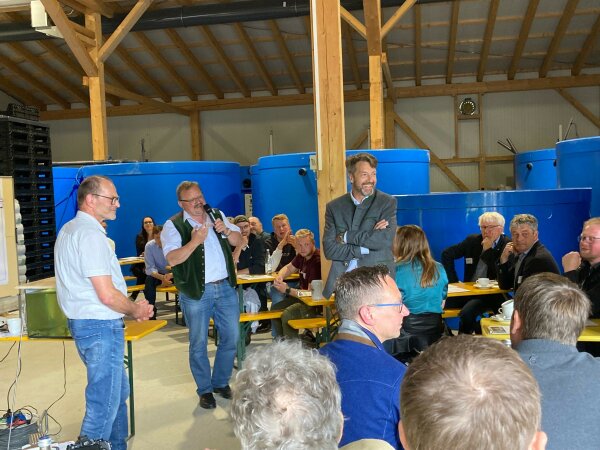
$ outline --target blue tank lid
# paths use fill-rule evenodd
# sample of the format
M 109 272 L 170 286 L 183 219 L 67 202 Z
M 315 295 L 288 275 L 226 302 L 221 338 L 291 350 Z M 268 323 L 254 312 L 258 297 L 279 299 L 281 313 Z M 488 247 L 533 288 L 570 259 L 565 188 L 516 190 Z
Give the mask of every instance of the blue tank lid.
M 552 148 L 550 149 L 543 149 L 525 152 L 515 155 L 515 161 L 517 164 L 522 163 L 541 161 L 550 160 L 556 160 L 556 149 Z
M 556 149 L 558 154 L 562 153 L 591 152 L 595 152 L 600 150 L 600 136 L 593 136 L 595 137 L 590 137 L 574 139 L 562 141 L 556 144 Z
M 233 171 L 239 171 L 239 163 L 233 162 L 193 161 L 179 161 L 175 162 L 146 162 L 126 163 L 86 166 L 82 168 L 85 176 L 100 174 L 108 176 L 123 175 L 148 174 L 163 174 L 188 173 L 192 174 L 211 173 L 227 173 Z

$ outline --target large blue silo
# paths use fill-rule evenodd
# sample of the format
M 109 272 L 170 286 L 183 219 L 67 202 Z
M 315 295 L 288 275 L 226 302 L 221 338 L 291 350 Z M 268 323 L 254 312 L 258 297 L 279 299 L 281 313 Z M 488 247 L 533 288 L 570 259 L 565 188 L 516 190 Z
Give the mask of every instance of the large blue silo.
M 578 249 L 577 237 L 581 231 L 582 223 L 589 218 L 589 207 L 591 199 L 591 189 L 569 189 L 514 191 L 491 191 L 448 193 L 439 193 L 424 195 L 404 195 L 396 196 L 398 204 L 397 218 L 398 225 L 413 224 L 421 226 L 426 233 L 435 259 L 439 261 L 444 248 L 462 241 L 467 235 L 479 232 L 478 217 L 485 212 L 496 211 L 506 218 L 505 235 L 510 236 L 509 223 L 514 215 L 524 213 L 532 214 L 539 220 L 539 239 L 551 252 L 559 265 L 562 257 L 565 253 Z M 456 261 L 456 267 L 460 278 L 463 274 L 463 261 Z
M 295 153 L 260 157 L 257 166 L 252 166 L 253 198 L 254 215 L 262 219 L 266 231 L 272 231 L 271 219 L 275 214 L 284 213 L 288 215 L 293 231 L 303 228 L 307 228 L 314 232 L 319 243 L 319 230 L 316 173 L 310 169 L 310 157 L 315 153 Z M 388 150 L 374 150 L 346 151 L 347 156 L 365 151 L 372 154 L 378 159 L 377 176 L 377 189 L 390 194 L 429 193 L 429 151 L 419 149 L 390 149 Z
M 77 201 L 76 194 L 80 181 L 78 167 L 66 167 L 54 166 L 52 169 L 55 207 L 56 229 L 57 233 L 61 229 L 63 225 L 75 216 L 77 209 Z
M 556 189 L 558 184 L 557 179 L 556 149 L 552 148 L 525 152 L 517 154 L 514 160 L 516 188 L 520 190 L 545 189 Z
M 590 212 L 592 217 L 600 216 L 600 136 L 591 137 L 569 140 L 559 142 L 556 146 L 558 171 L 558 186 L 562 188 L 583 187 L 592 187 L 592 195 L 591 208 Z
M 184 180 L 195 181 L 199 183 L 207 202 L 213 207 L 221 209 L 227 216 L 234 216 L 243 212 L 240 184 L 240 171 L 238 163 L 226 162 L 187 161 L 183 162 L 151 162 L 112 164 L 85 166 L 78 169 L 78 179 L 82 180 L 92 175 L 103 175 L 109 177 L 114 183 L 121 198 L 116 220 L 108 222 L 108 235 L 116 242 L 116 252 L 118 257 L 135 256 L 135 235 L 141 231 L 141 223 L 144 216 L 151 216 L 157 224 L 161 224 L 180 210 L 177 203 L 176 190 L 177 185 Z M 64 221 L 71 219 L 65 213 Z M 75 189 L 72 195 L 76 195 Z

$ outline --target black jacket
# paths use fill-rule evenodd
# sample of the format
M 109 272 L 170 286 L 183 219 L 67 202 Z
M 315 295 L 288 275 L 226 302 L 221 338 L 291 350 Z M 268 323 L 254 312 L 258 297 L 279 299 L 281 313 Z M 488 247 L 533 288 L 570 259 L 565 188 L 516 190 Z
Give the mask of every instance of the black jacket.
M 449 283 L 454 283 L 459 281 L 455 268 L 454 260 L 464 258 L 464 281 L 472 281 L 476 269 L 480 258 L 488 265 L 487 277 L 493 279 L 497 279 L 497 265 L 501 254 L 509 240 L 505 235 L 501 235 L 496 246 L 482 252 L 482 244 L 483 238 L 481 234 L 472 234 L 460 243 L 449 247 L 444 250 L 441 255 L 441 261 L 446 271 Z
M 522 262 L 517 275 L 517 279 L 515 281 L 515 266 L 518 260 L 517 255 L 511 254 L 507 262 L 498 266 L 498 282 L 501 289 L 514 290 L 515 292 L 526 278 L 539 273 L 548 272 L 560 274 L 558 266 L 554 258 L 544 245 L 537 241 L 531 248 Z
M 591 301 L 592 305 L 592 318 L 600 318 L 600 264 L 596 264 L 593 268 L 587 261 L 583 261 L 581 265 L 575 270 L 563 273 L 570 280 L 578 284 L 579 286 L 586 294 Z

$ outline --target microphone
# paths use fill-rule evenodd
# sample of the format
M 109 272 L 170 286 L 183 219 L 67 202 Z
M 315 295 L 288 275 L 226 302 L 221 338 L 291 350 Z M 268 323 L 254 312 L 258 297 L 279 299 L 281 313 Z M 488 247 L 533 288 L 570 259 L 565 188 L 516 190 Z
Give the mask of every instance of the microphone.
M 215 214 L 214 215 L 214 211 L 208 203 L 207 203 L 203 205 L 203 208 L 213 222 L 214 223 L 216 222 L 217 218 Z M 214 230 L 217 235 L 221 237 L 223 239 L 227 239 L 227 235 L 226 237 L 224 233 L 219 233 L 215 230 Z

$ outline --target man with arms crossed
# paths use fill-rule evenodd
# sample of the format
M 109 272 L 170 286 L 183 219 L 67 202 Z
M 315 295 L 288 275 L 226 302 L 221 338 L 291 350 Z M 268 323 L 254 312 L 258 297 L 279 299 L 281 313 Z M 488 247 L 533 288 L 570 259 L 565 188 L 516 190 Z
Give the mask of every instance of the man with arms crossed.
M 242 240 L 238 227 L 231 224 L 219 210 L 211 209 L 212 219 L 204 208 L 206 201 L 198 183 L 184 180 L 177 188 L 178 205 L 184 210 L 169 219 L 165 224 L 161 236 L 165 256 L 172 269 L 179 294 L 179 300 L 189 331 L 189 357 L 192 374 L 197 385 L 197 393 L 200 397 L 200 406 L 206 410 L 217 407 L 213 391 L 225 398 L 232 398 L 229 383 L 239 335 L 239 303 L 236 289 L 236 274 L 230 246 L 241 246 Z M 219 344 L 216 353 L 212 375 L 207 351 L 208 327 L 212 317 L 219 332 Z
M 337 281 L 335 303 L 342 323 L 334 340 L 320 349 L 321 353 L 329 357 L 337 369 L 336 375 L 342 394 L 342 412 L 347 419 L 344 425 L 344 430 L 340 446 L 363 439 L 378 439 L 386 441 L 395 448 L 400 448 L 400 442 L 398 433 L 400 384 L 407 367 L 387 353 L 383 347 L 382 342 L 399 336 L 403 319 L 411 312 L 403 305 L 401 294 L 386 265 L 379 265 L 372 267 L 361 267 L 341 275 Z
M 460 335 L 443 339 L 428 348 L 411 363 L 404 378 L 401 389 L 401 409 L 400 436 L 405 450 L 441 450 L 452 449 L 471 450 L 494 449 L 529 450 L 544 450 L 547 440 L 545 433 L 540 431 L 541 412 L 539 387 L 531 373 L 515 352 L 498 341 L 466 335 Z M 567 446 L 563 449 L 577 447 Z
M 368 153 L 359 153 L 348 158 L 346 162 L 347 173 L 352 186 L 351 191 L 329 202 L 326 207 L 323 241 L 323 249 L 325 257 L 331 260 L 332 264 L 323 293 L 325 298 L 329 298 L 333 292 L 336 280 L 343 273 L 358 267 L 382 264 L 387 265 L 391 273 L 395 273 L 395 265 L 392 250 L 392 244 L 396 229 L 396 219 L 397 201 L 391 196 L 375 189 L 377 179 L 376 175 L 377 159 Z
M 116 188 L 110 179 L 102 176 L 91 176 L 82 181 L 77 193 L 78 211 L 75 218 L 65 224 L 59 233 L 55 246 L 56 287 L 59 304 L 68 319 L 68 325 L 78 352 L 87 370 L 86 407 L 80 434 L 92 439 L 102 439 L 110 441 L 113 450 L 127 449 L 128 421 L 126 401 L 129 395 L 129 386 L 123 360 L 125 342 L 123 316 L 128 315 L 140 321 L 145 320 L 152 316 L 153 310 L 146 300 L 133 302 L 128 299 L 126 285 L 116 256 L 101 224 L 102 220 L 114 220 L 120 203 Z
M 515 297 L 513 314 L 510 331 L 512 345 L 532 371 L 539 384 L 542 396 L 542 428 L 548 435 L 548 449 L 598 449 L 600 439 L 600 360 L 576 348 L 577 340 L 583 330 L 590 311 L 590 301 L 576 285 L 558 274 L 542 273 L 528 278 L 521 286 Z

